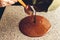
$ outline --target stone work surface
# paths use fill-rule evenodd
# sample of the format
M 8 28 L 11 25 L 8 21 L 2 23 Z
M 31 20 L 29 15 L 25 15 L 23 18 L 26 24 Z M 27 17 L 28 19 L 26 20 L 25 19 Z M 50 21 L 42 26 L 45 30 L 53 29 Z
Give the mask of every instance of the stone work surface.
M 51 28 L 49 30 L 44 36 L 40 37 L 30 37 L 26 36 L 20 32 L 19 27 L 19 22 L 25 17 L 29 15 L 25 14 L 25 13 L 22 6 L 10 6 L 6 7 L 6 8 L 3 15 L 1 20 L 0 21 L 0 40 L 60 40 L 60 8 L 59 6 L 56 10 L 45 12 L 47 13 L 43 12 L 37 12 L 37 15 L 43 16 L 49 20 L 51 24 Z

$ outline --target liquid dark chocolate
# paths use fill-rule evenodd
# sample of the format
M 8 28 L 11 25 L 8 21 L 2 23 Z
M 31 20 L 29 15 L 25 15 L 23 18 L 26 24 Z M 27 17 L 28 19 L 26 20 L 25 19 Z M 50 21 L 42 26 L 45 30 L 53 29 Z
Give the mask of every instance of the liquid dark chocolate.
M 37 16 L 36 14 L 36 22 L 34 24 L 34 18 L 33 20 L 34 16 L 30 16 L 26 17 L 20 21 L 19 26 L 20 31 L 24 34 L 31 37 L 40 37 L 44 35 L 48 30 L 51 26 L 48 20 L 45 18 L 41 16 Z

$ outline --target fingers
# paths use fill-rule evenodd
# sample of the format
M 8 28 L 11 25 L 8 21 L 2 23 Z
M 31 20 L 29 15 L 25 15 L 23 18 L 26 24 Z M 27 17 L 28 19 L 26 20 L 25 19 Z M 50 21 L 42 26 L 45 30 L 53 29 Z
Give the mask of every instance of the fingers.
M 12 5 L 8 2 L 2 2 L 1 5 L 2 3 L 2 7 L 4 7 L 10 5 Z
M 0 0 L 0 7 L 3 7 L 11 5 L 17 2 L 17 0 Z
M 10 1 L 16 2 L 19 0 L 12 0 Z

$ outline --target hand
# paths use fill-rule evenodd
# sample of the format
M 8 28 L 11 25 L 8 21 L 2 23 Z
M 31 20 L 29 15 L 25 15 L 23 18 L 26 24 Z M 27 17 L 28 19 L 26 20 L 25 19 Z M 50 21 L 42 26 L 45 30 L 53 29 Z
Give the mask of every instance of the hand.
M 11 5 L 17 2 L 17 0 L 0 0 L 0 7 L 4 7 L 10 5 Z
M 28 7 L 24 8 L 25 12 L 26 13 L 31 16 L 32 14 L 33 16 L 33 11 L 29 5 L 26 6 Z

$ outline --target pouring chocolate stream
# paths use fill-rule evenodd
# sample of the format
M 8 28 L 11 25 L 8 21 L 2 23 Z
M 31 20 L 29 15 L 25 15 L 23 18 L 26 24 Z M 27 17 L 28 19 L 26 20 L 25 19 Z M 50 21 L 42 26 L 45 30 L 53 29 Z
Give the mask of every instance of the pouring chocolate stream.
M 18 0 L 20 4 L 22 4 L 23 7 L 26 8 L 27 13 L 29 13 L 32 17 L 34 12 L 34 19 L 33 17 L 34 21 L 33 21 L 35 24 L 36 20 L 36 12 L 34 8 L 27 5 L 21 0 Z M 28 12 L 28 10 L 29 10 L 29 11 Z

